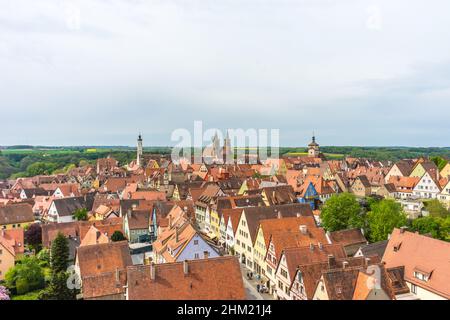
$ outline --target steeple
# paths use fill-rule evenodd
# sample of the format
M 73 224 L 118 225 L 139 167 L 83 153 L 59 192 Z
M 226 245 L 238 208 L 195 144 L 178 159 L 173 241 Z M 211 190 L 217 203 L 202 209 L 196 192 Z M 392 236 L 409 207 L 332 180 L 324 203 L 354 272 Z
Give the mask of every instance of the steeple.
M 311 157 L 319 157 L 320 153 L 320 148 L 319 144 L 317 144 L 314 131 L 313 132 L 312 141 L 308 146 L 308 156 Z

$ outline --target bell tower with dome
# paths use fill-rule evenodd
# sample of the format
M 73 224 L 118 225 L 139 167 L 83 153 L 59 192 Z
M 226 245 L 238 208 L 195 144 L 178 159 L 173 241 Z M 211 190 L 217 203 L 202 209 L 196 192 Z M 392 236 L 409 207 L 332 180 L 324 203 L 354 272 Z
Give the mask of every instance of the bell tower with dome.
M 320 155 L 320 148 L 319 144 L 316 143 L 315 135 L 313 132 L 312 141 L 308 146 L 308 156 L 311 157 L 319 157 Z

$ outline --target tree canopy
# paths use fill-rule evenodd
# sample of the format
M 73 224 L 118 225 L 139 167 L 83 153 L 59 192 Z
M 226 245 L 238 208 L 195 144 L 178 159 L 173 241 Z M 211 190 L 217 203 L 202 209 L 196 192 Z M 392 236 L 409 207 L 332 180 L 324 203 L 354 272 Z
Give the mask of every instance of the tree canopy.
M 41 267 L 37 258 L 33 256 L 25 256 L 12 268 L 6 273 L 5 277 L 5 281 L 6 285 L 9 289 L 14 291 L 18 294 L 24 294 L 34 290 L 43 288 L 45 284 L 45 280 L 43 271 Z
M 394 200 L 390 199 L 384 199 L 379 202 L 375 202 L 371 205 L 371 209 L 368 213 L 367 218 L 368 218 L 369 236 L 371 242 L 375 242 L 382 241 L 387 239 L 389 234 L 391 234 L 394 228 L 398 228 L 407 225 L 407 219 L 406 215 L 403 211 L 401 205 Z
M 111 237 L 111 241 L 115 242 L 122 241 L 126 240 L 126 238 L 121 231 L 115 231 Z
M 50 259 L 50 264 L 53 274 L 66 271 L 68 266 L 69 258 L 69 247 L 67 238 L 61 233 L 60 232 L 52 243 Z
M 88 210 L 84 208 L 83 208 L 75 211 L 73 215 L 76 220 L 80 221 L 84 221 L 88 220 Z
M 354 195 L 349 193 L 340 193 L 342 194 L 333 195 L 325 204 L 322 211 L 321 216 L 322 223 L 325 229 L 330 232 L 335 231 L 352 228 L 360 228 L 364 226 L 364 215 L 361 209 L 361 207 Z

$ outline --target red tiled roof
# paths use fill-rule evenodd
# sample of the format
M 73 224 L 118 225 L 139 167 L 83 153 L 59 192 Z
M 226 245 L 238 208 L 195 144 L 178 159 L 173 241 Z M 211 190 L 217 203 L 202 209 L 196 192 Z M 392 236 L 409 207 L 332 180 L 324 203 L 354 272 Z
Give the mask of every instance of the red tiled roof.
M 228 256 L 187 262 L 187 274 L 184 273 L 184 262 L 178 263 L 172 263 L 149 266 L 141 266 L 128 268 L 128 294 L 129 300 L 245 300 L 246 296 L 239 262 L 236 257 Z M 151 268 L 155 268 L 155 280 L 151 279 Z

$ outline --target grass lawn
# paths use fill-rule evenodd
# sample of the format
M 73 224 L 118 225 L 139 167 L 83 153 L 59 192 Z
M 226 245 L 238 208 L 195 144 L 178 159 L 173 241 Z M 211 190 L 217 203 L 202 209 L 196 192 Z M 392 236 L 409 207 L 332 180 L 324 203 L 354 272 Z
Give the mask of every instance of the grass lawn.
M 31 292 L 30 292 L 26 294 L 22 295 L 14 296 L 11 297 L 12 300 L 37 300 L 39 293 L 43 290 L 39 290 Z

